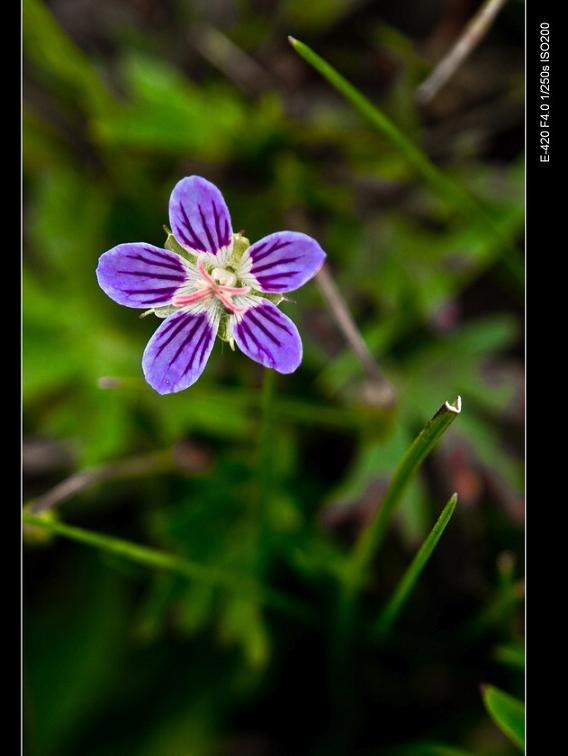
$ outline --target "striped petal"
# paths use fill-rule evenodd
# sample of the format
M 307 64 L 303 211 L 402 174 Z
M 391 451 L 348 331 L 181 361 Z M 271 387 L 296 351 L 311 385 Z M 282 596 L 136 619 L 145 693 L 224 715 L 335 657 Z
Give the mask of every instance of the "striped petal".
M 263 299 L 246 311 L 243 315 L 239 314 L 233 317 L 232 328 L 233 337 L 240 350 L 250 358 L 266 367 L 271 368 L 285 374 L 295 371 L 302 359 L 302 344 L 300 336 L 294 323 L 273 304 L 267 300 Z
M 203 371 L 213 346 L 219 323 L 205 311 L 188 313 L 181 311 L 170 316 L 161 324 L 148 343 L 143 356 L 142 364 L 145 377 L 148 383 L 160 394 L 169 394 L 184 390 L 197 381 Z
M 98 284 L 108 296 L 119 304 L 134 308 L 156 307 L 169 304 L 178 288 L 187 281 L 188 274 L 179 256 L 167 250 L 143 243 L 127 243 L 118 245 L 100 256 L 97 271 Z
M 229 247 L 232 241 L 232 230 L 230 214 L 221 192 L 210 182 L 199 176 L 190 176 L 179 181 L 173 189 L 169 204 L 169 215 L 172 231 L 177 241 L 184 247 L 195 252 L 206 252 L 217 254 L 221 249 Z
M 325 253 L 314 239 L 302 233 L 289 231 L 274 233 L 265 237 L 251 246 L 248 251 L 252 262 L 250 273 L 258 283 L 258 289 L 265 292 L 287 292 L 297 289 L 309 280 L 319 271 L 326 257 Z

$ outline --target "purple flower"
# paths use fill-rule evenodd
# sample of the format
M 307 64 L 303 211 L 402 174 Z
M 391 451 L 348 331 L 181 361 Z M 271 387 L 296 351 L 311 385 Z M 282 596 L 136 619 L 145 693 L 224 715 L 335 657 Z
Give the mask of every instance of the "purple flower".
M 125 306 L 146 309 L 165 319 L 151 338 L 144 352 L 142 363 L 146 381 L 161 394 L 175 393 L 191 386 L 202 373 L 217 335 L 262 365 L 282 373 L 292 373 L 302 360 L 302 343 L 297 329 L 293 322 L 277 308 L 285 293 L 299 288 L 316 274 L 323 264 L 326 255 L 316 241 L 303 233 L 288 231 L 274 233 L 251 245 L 243 235 L 233 233 L 229 211 L 221 193 L 212 183 L 198 176 L 190 176 L 178 182 L 169 199 L 169 218 L 172 231 L 163 249 L 142 242 L 116 245 L 100 257 L 97 272 L 98 284 L 111 299 Z

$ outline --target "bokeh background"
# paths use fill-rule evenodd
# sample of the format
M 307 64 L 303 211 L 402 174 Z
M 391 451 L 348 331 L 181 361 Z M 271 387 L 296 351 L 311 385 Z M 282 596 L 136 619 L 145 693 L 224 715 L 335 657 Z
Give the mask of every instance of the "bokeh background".
M 510 0 L 477 50 L 430 104 L 417 106 L 416 90 L 480 5 L 472 0 L 279 0 L 24 0 L 24 475 L 26 501 L 53 494 L 59 520 L 184 557 L 213 571 L 191 580 L 32 528 L 25 529 L 24 622 L 25 753 L 31 756 L 272 756 L 299 754 L 514 754 L 516 749 L 490 720 L 479 687 L 490 682 L 522 699 L 523 445 L 524 3 Z M 140 356 L 158 321 L 114 304 L 98 288 L 94 274 L 99 254 L 120 242 L 144 240 L 162 246 L 170 191 L 181 176 L 201 174 L 222 188 L 235 225 L 253 240 L 280 228 L 313 234 L 328 253 L 329 267 L 368 345 L 397 393 L 393 407 L 378 406 L 315 281 L 302 288 L 283 309 L 297 322 L 304 341 L 304 362 L 294 375 L 276 377 L 269 419 L 263 411 L 263 369 L 218 342 L 200 382 L 180 395 L 159 397 L 142 380 Z M 333 630 L 338 568 L 380 503 L 390 476 L 407 445 L 443 401 L 461 394 L 465 408 L 412 484 L 373 568 L 352 647 L 343 664 L 333 660 Z M 404 157 L 288 45 L 288 33 L 312 46 L 385 112 L 444 172 L 473 192 L 510 239 L 464 216 L 425 185 Z M 394 630 L 384 643 L 375 642 L 367 630 L 453 490 L 459 493 L 459 507 Z M 311 608 L 311 620 L 216 579 L 217 575 L 245 575 Z M 53 488 L 79 472 L 77 490 Z

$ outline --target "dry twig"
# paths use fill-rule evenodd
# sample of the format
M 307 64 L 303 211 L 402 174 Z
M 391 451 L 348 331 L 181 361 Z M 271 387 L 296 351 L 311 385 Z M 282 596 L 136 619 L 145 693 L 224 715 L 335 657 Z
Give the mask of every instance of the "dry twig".
M 486 0 L 479 10 L 466 26 L 462 34 L 456 43 L 428 77 L 417 89 L 416 98 L 422 105 L 430 102 L 453 75 L 484 37 L 499 12 L 505 4 L 507 0 Z
M 94 484 L 106 481 L 141 477 L 185 469 L 192 472 L 199 471 L 208 463 L 204 456 L 183 443 L 171 448 L 137 455 L 115 462 L 80 471 L 72 475 L 55 486 L 49 491 L 29 503 L 26 510 L 32 514 L 38 514 L 52 508 Z
M 385 377 L 363 339 L 335 282 L 329 271 L 328 264 L 324 264 L 315 279 L 338 325 L 363 368 L 373 388 L 372 395 L 373 403 L 379 406 L 389 406 L 394 400 L 394 390 Z

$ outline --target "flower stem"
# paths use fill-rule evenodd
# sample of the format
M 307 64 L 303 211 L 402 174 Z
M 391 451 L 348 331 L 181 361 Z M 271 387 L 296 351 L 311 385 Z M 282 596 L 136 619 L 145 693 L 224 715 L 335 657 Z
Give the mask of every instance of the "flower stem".
M 299 602 L 277 591 L 260 585 L 246 576 L 238 576 L 232 571 L 219 569 L 203 565 L 144 546 L 103 534 L 97 533 L 23 511 L 22 520 L 24 524 L 45 528 L 62 537 L 120 556 L 147 567 L 165 570 L 176 573 L 184 577 L 214 585 L 240 593 L 256 596 L 266 604 L 286 613 L 311 622 L 314 616 L 309 609 Z

